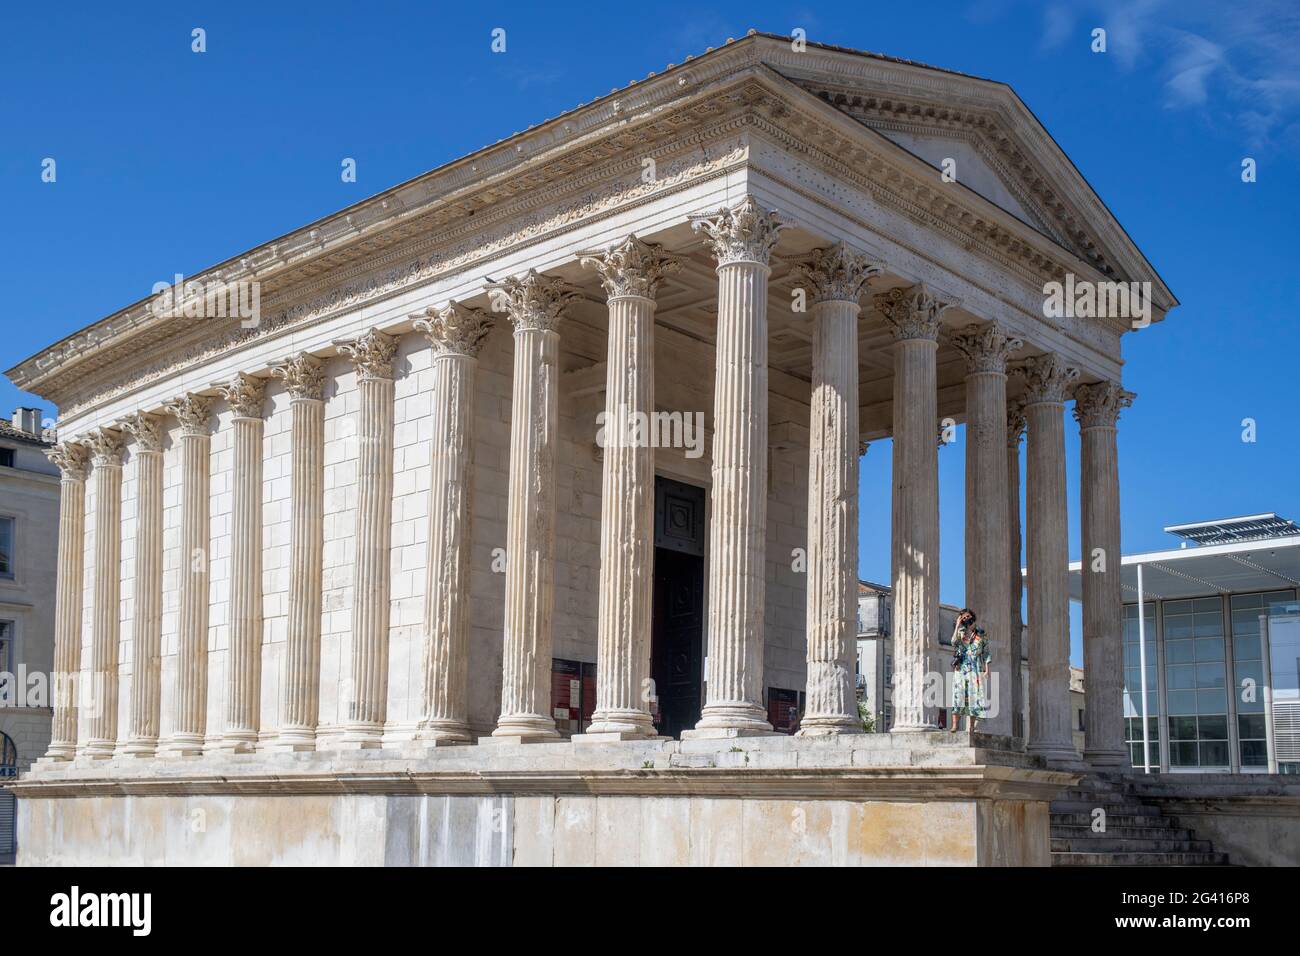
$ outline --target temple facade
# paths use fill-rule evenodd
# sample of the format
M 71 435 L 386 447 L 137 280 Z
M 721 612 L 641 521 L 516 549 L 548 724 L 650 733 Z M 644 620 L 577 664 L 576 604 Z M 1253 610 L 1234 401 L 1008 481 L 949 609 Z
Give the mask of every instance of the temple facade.
M 47 756 L 19 782 L 19 862 L 543 863 L 1046 863 L 1048 801 L 1084 767 L 1125 763 L 1116 427 L 1125 404 L 1120 340 L 1177 305 L 1168 289 L 1040 124 L 1006 85 L 889 58 L 750 34 L 211 268 L 165 312 L 153 296 L 94 324 L 10 370 L 13 382 L 59 405 L 60 510 L 53 733 Z M 960 423 L 967 472 L 964 593 L 990 635 L 996 708 L 977 735 L 939 733 L 946 663 L 932 652 L 939 610 L 937 445 Z M 892 497 L 892 526 L 867 529 L 892 555 L 892 730 L 864 735 L 855 700 L 859 461 L 875 442 L 892 442 L 893 484 L 861 492 Z M 1065 428 L 1082 434 L 1083 589 L 1089 723 L 1082 755 L 1071 741 Z M 1145 287 L 1147 315 L 1049 314 L 1050 288 Z M 258 283 L 261 315 L 212 315 L 210 289 Z M 1027 567 L 1028 736 L 1019 736 L 1022 543 Z M 779 733 L 793 707 L 799 734 Z

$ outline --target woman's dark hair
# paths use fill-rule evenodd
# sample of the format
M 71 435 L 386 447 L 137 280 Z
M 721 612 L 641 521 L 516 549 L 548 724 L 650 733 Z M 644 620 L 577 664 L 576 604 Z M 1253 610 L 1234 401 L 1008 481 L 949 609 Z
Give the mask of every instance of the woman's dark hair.
M 976 620 L 976 615 L 970 608 L 963 608 L 959 614 L 959 622 L 960 619 L 969 615 L 969 623 L 973 624 Z

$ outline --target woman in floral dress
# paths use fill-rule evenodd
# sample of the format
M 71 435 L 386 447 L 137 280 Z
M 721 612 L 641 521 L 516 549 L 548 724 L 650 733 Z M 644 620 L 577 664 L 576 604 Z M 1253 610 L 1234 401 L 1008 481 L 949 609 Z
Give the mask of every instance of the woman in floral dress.
M 984 630 L 976 625 L 976 615 L 969 609 L 963 609 L 959 615 L 953 638 L 953 683 L 950 732 L 957 732 L 960 714 L 968 716 L 968 730 L 974 732 L 977 720 L 984 716 L 988 708 L 987 693 L 990 655 Z

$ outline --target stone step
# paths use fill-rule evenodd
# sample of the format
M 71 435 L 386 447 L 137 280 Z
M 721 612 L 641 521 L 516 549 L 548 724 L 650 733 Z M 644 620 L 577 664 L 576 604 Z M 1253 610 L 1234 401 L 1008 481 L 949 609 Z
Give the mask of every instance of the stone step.
M 1112 829 L 1116 827 L 1149 827 L 1174 828 L 1174 822 L 1163 815 L 1115 813 L 1108 811 L 1106 818 L 1107 828 Z M 1092 822 L 1091 812 L 1060 812 L 1053 809 L 1050 815 L 1050 821 L 1053 826 L 1082 826 L 1091 827 Z
M 1155 826 L 1131 826 L 1109 825 L 1104 833 L 1095 833 L 1088 824 L 1059 824 L 1053 821 L 1050 830 L 1051 837 L 1066 839 L 1086 839 L 1091 837 L 1125 839 L 1192 840 L 1194 836 L 1191 830 L 1173 826 L 1168 820 L 1165 825 Z
M 1051 840 L 1051 852 L 1117 853 L 1121 854 L 1130 853 L 1166 852 L 1183 853 L 1209 853 L 1214 849 L 1209 841 L 1189 839 L 1154 839 L 1120 838 L 1108 835 L 1095 835 L 1090 837 L 1060 838 L 1053 836 Z
M 1131 816 L 1163 816 L 1163 811 L 1157 805 L 1131 801 L 1118 802 L 1112 801 L 1058 800 L 1053 800 L 1050 806 L 1051 813 L 1083 813 L 1090 814 L 1098 807 L 1104 808 L 1108 816 L 1115 814 Z
M 1052 865 L 1064 867 L 1075 866 L 1227 866 L 1228 862 L 1226 854 L 1210 852 L 1142 852 L 1132 853 L 1078 852 L 1052 852 Z

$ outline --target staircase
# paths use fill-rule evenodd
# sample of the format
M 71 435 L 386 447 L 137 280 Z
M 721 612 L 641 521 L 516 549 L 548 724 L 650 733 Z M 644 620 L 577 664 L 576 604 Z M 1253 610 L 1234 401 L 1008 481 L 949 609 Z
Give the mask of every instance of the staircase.
M 1052 866 L 1228 866 L 1227 854 L 1215 852 L 1209 841 L 1195 839 L 1193 831 L 1177 827 L 1157 804 L 1142 801 L 1130 780 L 1121 773 L 1100 773 L 1093 771 L 1084 776 L 1076 786 L 1063 792 L 1050 806 Z M 1096 807 L 1105 809 L 1105 832 L 1093 832 L 1093 814 Z

